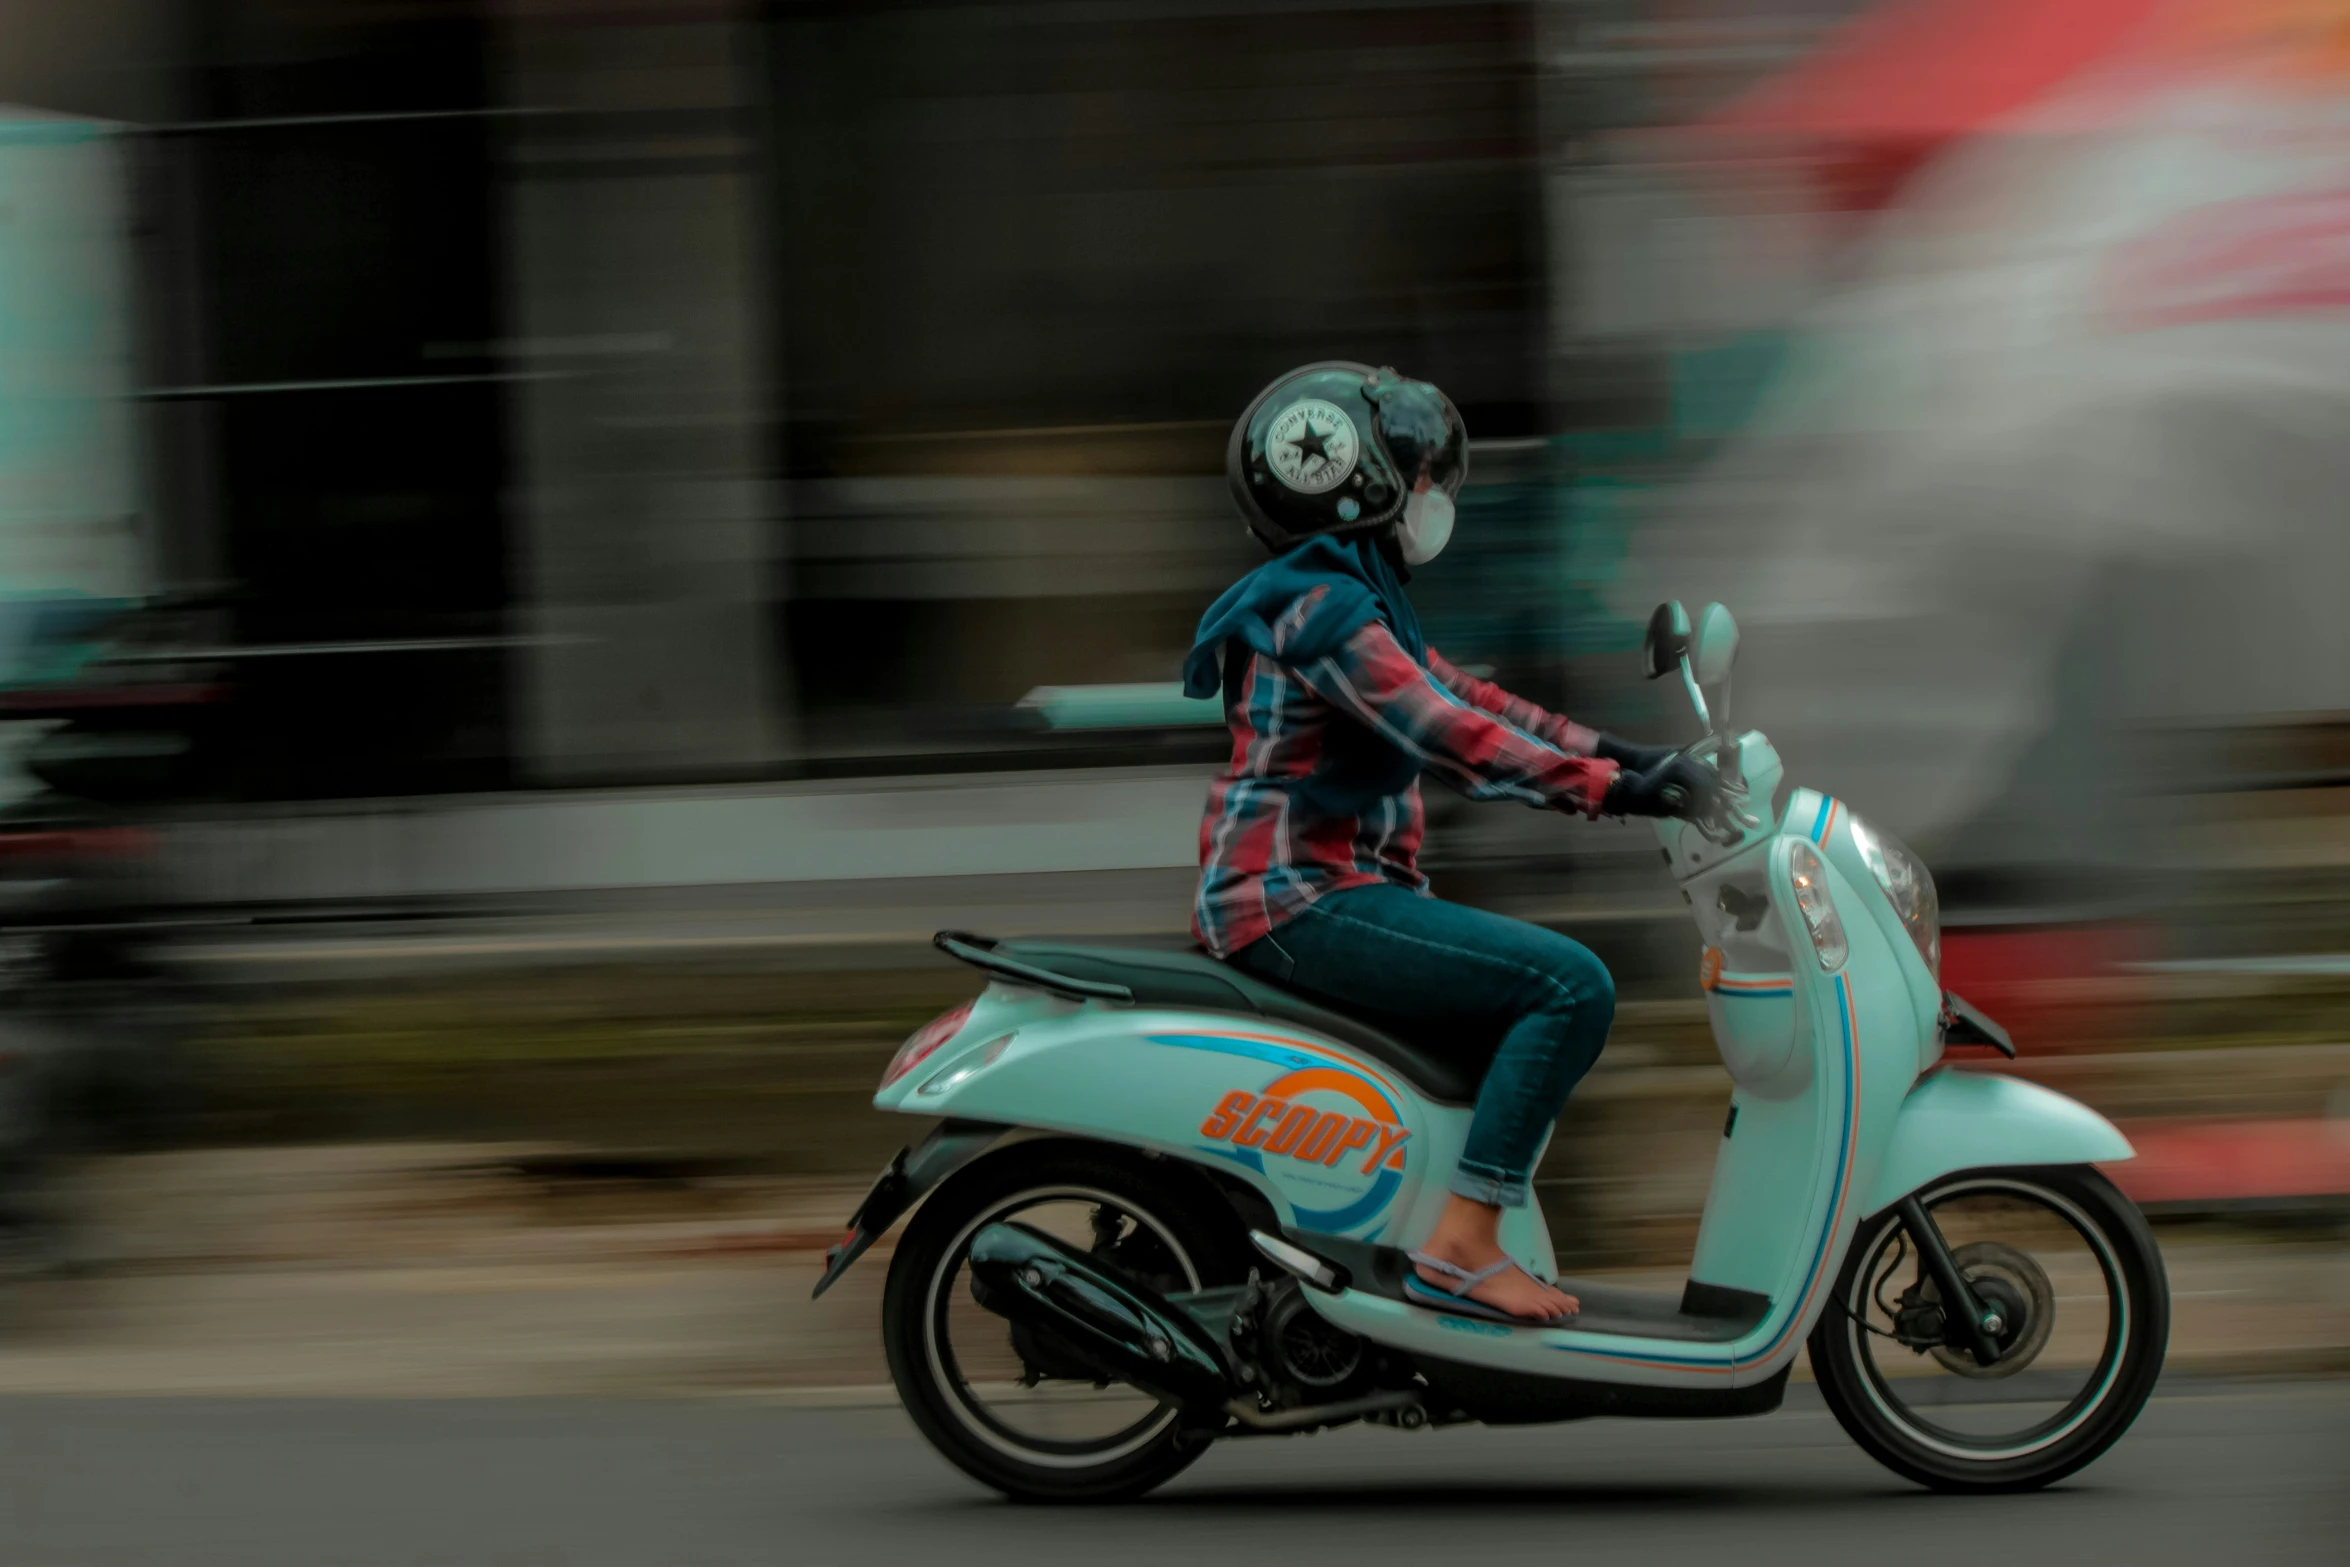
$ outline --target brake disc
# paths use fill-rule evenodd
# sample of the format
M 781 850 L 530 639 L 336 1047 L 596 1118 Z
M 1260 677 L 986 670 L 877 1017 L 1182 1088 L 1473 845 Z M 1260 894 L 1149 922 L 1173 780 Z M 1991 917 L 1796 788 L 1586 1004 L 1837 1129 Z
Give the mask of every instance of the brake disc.
M 1996 1241 L 1981 1241 L 1954 1249 L 1952 1258 L 1985 1305 L 2003 1317 L 2001 1328 L 1993 1335 L 2001 1353 L 1989 1366 L 1978 1363 L 1970 1348 L 1950 1343 L 1935 1345 L 1928 1352 L 1944 1368 L 1960 1376 L 1978 1379 L 1996 1379 L 2012 1376 L 2032 1363 L 2046 1346 L 2052 1333 L 2055 1313 L 2055 1290 L 2045 1270 L 2028 1254 Z M 1923 1299 L 1939 1302 L 1939 1292 L 1930 1277 L 1922 1281 Z

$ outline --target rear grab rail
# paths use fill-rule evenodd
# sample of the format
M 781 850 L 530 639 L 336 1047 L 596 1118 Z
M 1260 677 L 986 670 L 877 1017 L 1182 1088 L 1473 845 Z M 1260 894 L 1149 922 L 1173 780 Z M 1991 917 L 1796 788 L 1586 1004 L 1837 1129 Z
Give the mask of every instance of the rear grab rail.
M 1074 999 L 1133 1003 L 1134 997 L 1128 986 L 1076 978 L 1000 954 L 997 940 L 961 931 L 940 931 L 933 936 L 934 947 L 952 957 L 984 971 L 1015 982 Z

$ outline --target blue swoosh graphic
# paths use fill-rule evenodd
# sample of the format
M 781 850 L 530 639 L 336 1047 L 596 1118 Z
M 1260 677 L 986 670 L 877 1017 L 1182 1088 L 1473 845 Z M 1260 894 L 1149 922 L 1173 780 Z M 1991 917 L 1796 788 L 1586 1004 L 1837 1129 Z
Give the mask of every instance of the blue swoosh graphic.
M 1383 1169 L 1374 1184 L 1357 1200 L 1339 1209 L 1317 1210 L 1293 1206 L 1293 1212 L 1300 1227 L 1324 1233 L 1334 1233 L 1354 1227 L 1380 1214 L 1393 1198 L 1401 1183 L 1401 1173 L 1391 1169 Z
M 1159 1034 L 1146 1037 L 1156 1044 L 1230 1055 L 1263 1061 L 1295 1070 L 1309 1067 L 1335 1065 L 1327 1057 L 1294 1047 L 1284 1046 L 1265 1041 L 1195 1034 Z

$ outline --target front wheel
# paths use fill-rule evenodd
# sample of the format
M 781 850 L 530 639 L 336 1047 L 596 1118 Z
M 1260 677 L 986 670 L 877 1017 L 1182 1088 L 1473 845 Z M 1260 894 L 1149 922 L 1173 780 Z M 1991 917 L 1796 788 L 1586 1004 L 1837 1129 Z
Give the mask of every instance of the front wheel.
M 1179 1473 L 1203 1452 L 1214 1433 L 1139 1390 L 1101 1378 L 1053 1340 L 986 1311 L 972 1296 L 968 1255 L 973 1236 L 990 1224 L 1015 1220 L 1087 1250 L 1097 1263 L 1163 1295 L 1237 1282 L 1247 1273 L 1245 1232 L 1211 1183 L 1180 1165 L 1100 1145 L 1045 1141 L 1015 1145 L 959 1173 L 924 1202 L 896 1249 L 884 1296 L 884 1339 L 891 1373 L 906 1410 L 935 1448 L 971 1476 L 1022 1501 L 1106 1501 L 1139 1495 Z
M 1944 1324 L 1938 1292 L 1896 1208 L 1871 1217 L 1856 1233 L 1830 1302 L 1808 1341 L 1811 1363 L 1826 1403 L 1846 1432 L 1885 1467 L 1938 1491 L 2016 1492 L 2046 1486 L 2094 1461 L 2126 1431 L 2152 1392 L 2168 1344 L 2169 1302 L 2163 1260 L 2143 1216 L 2105 1177 L 2083 1166 L 1969 1172 L 1945 1178 L 1918 1195 L 1970 1286 L 2000 1320 L 1998 1358 L 1982 1365 Z

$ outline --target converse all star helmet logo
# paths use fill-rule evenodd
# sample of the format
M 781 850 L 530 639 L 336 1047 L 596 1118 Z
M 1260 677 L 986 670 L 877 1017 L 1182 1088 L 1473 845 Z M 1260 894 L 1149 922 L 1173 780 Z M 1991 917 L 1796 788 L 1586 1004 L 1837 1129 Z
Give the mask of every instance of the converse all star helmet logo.
M 1360 456 L 1360 436 L 1352 419 L 1335 404 L 1318 399 L 1303 399 L 1279 414 L 1266 437 L 1266 462 L 1285 487 L 1304 494 L 1321 494 L 1338 486 L 1354 471 Z

